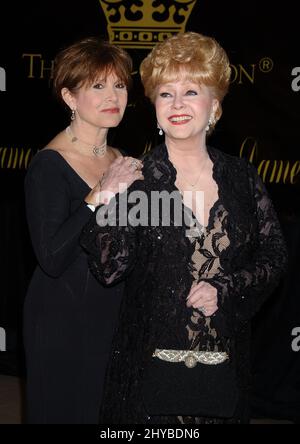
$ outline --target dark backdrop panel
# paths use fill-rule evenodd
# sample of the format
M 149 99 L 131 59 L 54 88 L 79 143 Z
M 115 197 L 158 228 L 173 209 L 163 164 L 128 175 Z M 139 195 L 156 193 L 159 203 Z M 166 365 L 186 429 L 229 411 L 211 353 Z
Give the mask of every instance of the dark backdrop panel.
M 227 51 L 233 66 L 231 90 L 224 102 L 224 112 L 210 143 L 232 154 L 247 157 L 257 166 L 274 201 L 289 246 L 290 260 L 288 273 L 253 323 L 253 370 L 254 374 L 253 415 L 294 418 L 300 418 L 300 371 L 299 354 L 293 334 L 300 325 L 299 279 L 300 213 L 299 183 L 300 171 L 299 146 L 299 97 L 297 71 L 292 72 L 300 63 L 296 25 L 295 2 L 287 1 L 277 6 L 272 2 L 214 2 L 207 0 L 195 1 L 191 14 L 187 19 L 185 29 L 210 35 L 216 38 Z M 108 24 L 99 0 L 92 0 L 78 5 L 71 1 L 44 0 L 9 3 L 5 16 L 1 10 L 0 45 L 0 215 L 1 284 L 0 289 L 0 326 L 7 332 L 6 351 L 0 351 L 0 373 L 24 374 L 22 354 L 22 306 L 29 280 L 35 264 L 27 229 L 24 206 L 23 185 L 26 168 L 32 156 L 58 132 L 68 124 L 68 114 L 53 100 L 50 86 L 51 62 L 58 51 L 78 38 L 94 35 L 108 38 Z M 137 72 L 140 63 L 150 49 L 130 47 L 129 51 L 134 61 L 134 87 L 130 95 L 128 107 L 121 125 L 109 134 L 110 143 L 137 156 L 161 140 L 157 133 L 154 111 L 144 97 Z M 138 5 L 137 1 L 123 1 L 123 6 Z M 179 4 L 176 0 L 160 2 L 168 6 Z M 153 0 L 139 2 L 149 7 Z M 6 74 L 5 89 L 2 84 L 4 70 Z M 170 23 L 159 23 L 168 29 Z

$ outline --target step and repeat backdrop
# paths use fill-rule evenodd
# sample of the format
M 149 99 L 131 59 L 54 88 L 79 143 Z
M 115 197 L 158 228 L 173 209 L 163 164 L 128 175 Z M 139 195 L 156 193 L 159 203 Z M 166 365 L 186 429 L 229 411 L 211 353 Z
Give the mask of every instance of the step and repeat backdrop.
M 22 341 L 22 306 L 35 261 L 27 230 L 24 205 L 23 183 L 27 168 L 34 155 L 59 131 L 68 126 L 69 116 L 52 97 L 51 80 L 54 56 L 62 48 L 80 38 L 91 36 L 99 36 L 125 48 L 131 55 L 134 63 L 133 76 L 134 82 L 125 116 L 119 127 L 109 133 L 110 143 L 136 156 L 148 151 L 160 141 L 153 109 L 144 97 L 138 73 L 139 64 L 156 43 L 173 34 L 186 31 L 195 31 L 215 37 L 228 53 L 233 68 L 230 91 L 224 102 L 223 116 L 210 140 L 211 144 L 231 154 L 247 158 L 257 168 L 273 199 L 285 234 L 290 256 L 288 273 L 253 323 L 253 370 L 254 380 L 252 396 L 253 415 L 300 419 L 300 287 L 299 283 L 300 261 L 300 56 L 295 3 L 291 1 L 276 5 L 272 2 L 255 0 L 251 2 L 198 0 L 125 0 L 88 0 L 81 3 L 71 1 L 45 0 L 43 1 L 10 2 L 5 13 L 0 11 L 0 230 L 0 373 L 25 374 Z

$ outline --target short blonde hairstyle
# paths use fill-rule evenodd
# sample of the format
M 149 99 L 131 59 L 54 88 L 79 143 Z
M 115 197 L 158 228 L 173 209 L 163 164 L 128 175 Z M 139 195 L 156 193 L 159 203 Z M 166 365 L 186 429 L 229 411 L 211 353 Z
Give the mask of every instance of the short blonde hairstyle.
M 210 87 L 214 96 L 219 102 L 219 106 L 216 112 L 215 117 L 216 121 L 221 117 L 222 111 L 221 103 L 228 90 L 230 78 L 231 70 L 228 57 L 225 51 L 214 38 L 206 36 L 194 32 L 180 33 L 156 45 L 148 55 L 142 62 L 140 68 L 141 79 L 145 90 L 145 94 L 154 104 L 158 87 L 162 84 L 178 80 L 183 75 L 185 79 Z

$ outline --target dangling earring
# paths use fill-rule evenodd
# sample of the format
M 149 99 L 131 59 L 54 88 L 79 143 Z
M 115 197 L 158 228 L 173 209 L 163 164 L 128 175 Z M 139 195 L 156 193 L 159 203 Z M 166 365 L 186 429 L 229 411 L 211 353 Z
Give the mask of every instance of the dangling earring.
M 215 123 L 214 117 L 212 116 L 210 116 L 208 123 L 205 129 L 206 132 L 209 131 L 210 127 Z
M 71 114 L 71 121 L 74 121 L 75 119 L 75 111 L 76 110 L 72 109 Z
M 163 131 L 157 122 L 157 127 L 159 130 L 159 135 L 162 136 L 163 135 Z

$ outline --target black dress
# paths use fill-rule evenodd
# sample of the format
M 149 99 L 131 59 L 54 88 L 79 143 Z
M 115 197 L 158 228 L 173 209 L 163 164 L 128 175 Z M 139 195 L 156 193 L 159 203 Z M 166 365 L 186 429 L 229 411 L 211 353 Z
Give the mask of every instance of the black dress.
M 169 226 L 164 225 L 164 206 L 160 207 L 155 225 L 150 223 L 156 216 L 149 204 L 148 223 L 133 227 L 130 223 L 126 226 L 98 226 L 94 216 L 86 226 L 81 241 L 85 249 L 90 253 L 89 262 L 92 271 L 101 282 L 111 283 L 126 278 L 126 296 L 122 304 L 118 330 L 113 342 L 112 353 L 100 422 L 105 423 L 164 423 L 168 424 L 193 423 L 247 423 L 249 419 L 250 357 L 250 321 L 276 286 L 286 265 L 287 252 L 277 217 L 266 190 L 254 167 L 245 160 L 228 155 L 209 146 L 208 153 L 213 163 L 213 177 L 219 188 L 219 197 L 211 209 L 207 227 L 196 225 L 192 231 L 188 222 L 193 213 L 182 204 L 182 224 L 176 224 L 171 204 L 171 217 Z M 226 351 L 231 355 L 236 367 L 239 397 L 234 415 L 230 418 L 221 418 L 190 416 L 150 416 L 145 407 L 142 388 L 144 371 L 151 362 L 155 349 L 209 351 Z M 166 145 L 160 145 L 144 158 L 144 181 L 136 181 L 128 191 L 143 190 L 151 203 L 150 192 L 180 193 L 175 185 L 177 172 L 169 160 Z M 205 317 L 200 310 L 186 307 L 186 298 L 193 283 L 206 280 L 218 290 L 218 311 L 211 317 Z M 123 215 L 119 211 L 122 196 L 117 196 L 116 215 Z M 128 215 L 133 214 L 133 209 L 128 204 Z M 189 382 L 189 368 L 185 379 Z M 153 399 L 157 396 L 153 385 Z
M 88 270 L 87 258 L 78 241 L 82 229 L 93 214 L 83 200 L 90 190 L 88 186 L 59 153 L 53 150 L 43 150 L 35 156 L 31 163 L 25 179 L 26 206 L 29 229 L 38 264 L 31 281 L 25 301 L 24 314 L 24 335 L 27 369 L 27 422 L 32 423 L 97 423 L 103 387 L 104 375 L 111 345 L 111 341 L 123 290 L 123 283 L 109 288 L 104 288 Z

